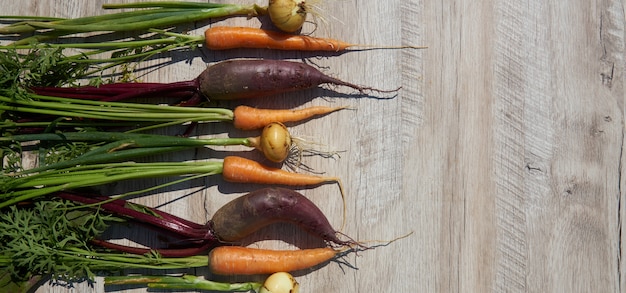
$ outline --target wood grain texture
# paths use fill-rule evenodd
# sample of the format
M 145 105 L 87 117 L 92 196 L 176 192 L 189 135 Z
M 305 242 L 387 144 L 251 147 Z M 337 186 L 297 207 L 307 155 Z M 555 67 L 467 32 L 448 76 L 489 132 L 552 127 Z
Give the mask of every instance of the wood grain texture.
M 620 190 L 623 135 L 623 4 L 618 2 L 549 4 L 539 1 L 495 1 L 468 4 L 464 1 L 446 1 L 442 3 L 425 3 L 426 43 L 430 46 L 424 63 L 425 95 L 423 125 L 415 136 L 421 158 L 412 158 L 419 173 L 416 180 L 420 196 L 429 198 L 428 215 L 423 216 L 426 254 L 436 256 L 429 265 L 431 273 L 423 278 L 423 291 L 454 292 L 561 292 L 621 292 L 620 235 Z
M 320 26 L 313 34 L 348 40 L 355 43 L 428 45 L 428 50 L 398 50 L 366 51 L 316 58 L 300 53 L 239 50 L 224 52 L 199 51 L 170 54 L 171 64 L 143 74 L 142 80 L 165 82 L 192 79 L 209 63 L 236 57 L 306 59 L 332 75 L 353 82 L 381 88 L 403 87 L 398 96 L 391 100 L 342 98 L 352 91 L 336 87 L 340 97 L 325 89 L 281 96 L 279 100 L 244 101 L 258 107 L 298 107 L 310 105 L 348 105 L 355 108 L 289 127 L 294 133 L 327 145 L 330 150 L 345 150 L 338 159 L 305 158 L 307 166 L 342 178 L 348 195 L 348 224 L 343 232 L 361 240 L 390 239 L 413 231 L 411 237 L 385 247 L 345 259 L 360 269 L 355 270 L 332 263 L 315 271 L 296 275 L 304 292 L 624 292 L 626 273 L 622 248 L 624 209 L 624 107 L 625 1 L 507 1 L 454 1 L 364 1 L 348 0 L 344 1 L 322 1 L 327 23 Z M 161 208 L 197 222 L 205 222 L 216 209 L 229 200 L 259 186 L 226 185 L 217 178 L 205 178 L 134 200 Z M 68 17 L 98 13 L 101 3 L 123 1 L 0 1 L 5 14 L 46 15 Z M 278 248 L 308 247 L 320 243 L 290 226 L 278 226 L 258 232 L 244 245 Z M 341 209 L 336 186 L 328 185 L 299 190 L 319 205 L 337 227 L 341 221 Z M 36 292 L 105 292 L 100 278 L 93 286 L 78 283 L 74 289 L 46 284 Z M 197 128 L 195 135 L 239 136 L 248 134 L 218 123 Z M 166 159 L 186 160 L 225 156 L 225 148 L 180 153 Z M 107 186 L 104 190 L 112 193 L 162 182 L 160 179 Z M 238 18 L 222 21 L 226 24 L 259 26 L 264 20 Z M 146 289 L 115 288 L 114 292 L 142 292 Z M 200 33 L 207 22 L 191 27 L 190 33 Z M 190 272 L 211 277 L 204 269 Z M 240 154 L 258 159 L 257 155 L 245 152 Z M 237 103 L 223 103 L 229 108 Z M 141 237 L 150 238 L 146 230 Z

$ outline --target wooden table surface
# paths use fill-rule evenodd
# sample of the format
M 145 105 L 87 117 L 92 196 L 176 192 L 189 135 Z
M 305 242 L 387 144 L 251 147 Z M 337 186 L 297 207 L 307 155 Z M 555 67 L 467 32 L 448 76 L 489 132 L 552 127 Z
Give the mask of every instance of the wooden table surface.
M 319 57 L 296 53 L 243 50 L 212 52 L 203 49 L 164 56 L 173 60 L 170 65 L 140 74 L 143 81 L 167 82 L 192 79 L 209 63 L 230 58 L 257 58 L 306 59 L 333 76 L 356 83 L 386 89 L 403 86 L 396 98 L 385 100 L 345 96 L 355 92 L 340 86 L 242 103 L 260 107 L 301 107 L 313 105 L 348 105 L 351 109 L 288 127 L 296 135 L 321 143 L 327 150 L 343 150 L 339 158 L 306 157 L 302 161 L 315 170 L 342 178 L 347 195 L 348 222 L 343 232 L 359 240 L 389 240 L 413 231 L 411 236 L 389 245 L 345 258 L 357 270 L 334 263 L 295 276 L 302 286 L 301 292 L 623 292 L 626 285 L 621 246 L 622 240 L 623 199 L 624 99 L 625 18 L 623 1 L 494 1 L 386 1 L 319 1 L 324 19 L 312 34 L 348 40 L 355 43 L 393 45 L 428 45 L 427 50 L 374 50 Z M 218 178 L 206 178 L 133 199 L 198 222 L 206 222 L 223 203 L 260 186 L 227 185 Z M 98 14 L 101 3 L 121 1 L 26 1 L 0 0 L 3 14 L 42 15 L 69 17 Z M 245 246 L 288 249 L 320 245 L 315 239 L 289 225 L 278 225 L 255 234 Z M 325 185 L 314 188 L 297 189 L 320 206 L 337 228 L 341 223 L 341 203 L 336 185 Z M 229 125 L 213 124 L 197 128 L 195 136 L 240 136 L 254 133 L 234 131 Z M 93 286 L 78 283 L 75 289 L 46 285 L 36 292 L 105 292 L 100 278 Z M 186 160 L 225 156 L 225 148 L 175 154 L 166 159 Z M 228 24 L 258 26 L 265 20 L 239 18 L 211 23 L 200 23 L 189 33 L 200 33 L 206 25 Z M 103 188 L 110 193 L 164 182 L 160 180 L 121 183 Z M 146 292 L 142 289 L 115 287 L 111 292 Z M 210 277 L 206 270 L 199 269 L 190 272 Z M 244 156 L 260 159 L 252 152 L 242 152 Z M 247 3 L 233 0 L 218 2 Z

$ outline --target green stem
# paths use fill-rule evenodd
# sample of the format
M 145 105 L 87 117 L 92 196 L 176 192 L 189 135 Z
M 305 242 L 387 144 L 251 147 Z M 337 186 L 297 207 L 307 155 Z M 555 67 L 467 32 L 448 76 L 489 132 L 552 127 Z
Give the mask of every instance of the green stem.
M 0 142 L 4 141 L 25 142 L 31 141 L 54 142 L 110 142 L 95 148 L 77 157 L 23 171 L 22 174 L 29 174 L 54 169 L 67 168 L 73 166 L 82 166 L 96 164 L 116 162 L 165 153 L 175 152 L 197 147 L 239 145 L 253 147 L 253 142 L 248 138 L 215 138 L 203 139 L 162 135 L 110 132 L 67 132 L 61 133 L 30 134 L 10 136 L 0 138 Z
M 26 192 L 14 192 L 10 194 L 12 198 L 0 202 L 0 209 L 13 205 L 20 202 L 33 199 L 42 196 L 65 190 L 65 186 L 54 186 L 52 187 L 45 187 L 31 190 Z M 111 198 L 111 199 L 107 201 L 111 201 L 125 197 L 138 195 L 153 191 L 178 184 L 188 181 L 198 179 L 207 176 L 206 174 L 200 174 L 198 175 L 190 176 L 180 179 L 157 185 L 153 186 L 143 189 L 124 193 Z M 106 201 L 101 202 L 105 203 Z
M 6 110 L 16 112 L 50 115 L 65 117 L 69 117 L 93 119 L 123 121 L 151 122 L 166 121 L 181 120 L 187 122 L 225 121 L 229 121 L 230 119 L 221 115 L 209 114 L 202 116 L 189 113 L 150 113 L 128 112 L 127 113 L 119 112 L 112 113 L 95 110 L 86 110 L 82 111 L 69 109 L 65 111 L 61 109 L 47 109 L 37 107 L 40 103 L 29 103 L 30 107 L 8 106 L 0 105 L 0 110 Z
M 178 119 L 180 120 L 175 120 L 173 121 L 154 124 L 150 124 L 142 127 L 129 130 L 126 132 L 133 133 L 143 132 L 160 128 L 163 128 L 171 126 L 180 125 L 190 122 L 201 122 L 212 121 L 210 120 L 203 120 L 193 121 L 182 119 Z M 229 121 L 227 120 L 221 120 L 224 121 Z M 215 121 L 217 120 L 212 120 Z
M 212 175 L 221 173 L 222 169 L 222 162 L 180 162 L 146 163 L 124 162 L 120 163 L 109 163 L 80 166 L 48 171 L 29 176 L 15 178 L 17 179 L 23 179 L 22 182 L 13 186 L 14 189 L 32 188 L 38 186 L 46 186 L 63 185 L 68 189 L 92 186 L 110 183 L 125 180 L 189 175 L 194 174 L 201 174 Z
M 138 163 L 130 162 L 86 165 L 46 171 L 32 175 L 17 177 L 21 174 L 3 175 L 0 188 L 4 193 L 0 194 L 0 208 L 22 201 L 31 199 L 59 191 L 94 186 L 126 180 L 178 176 L 200 175 L 208 176 L 222 173 L 222 162 L 174 162 L 152 163 Z M 44 187 L 34 188 L 38 186 Z
M 142 111 L 151 110 L 155 110 L 159 112 L 167 110 L 173 112 L 190 112 L 215 113 L 232 116 L 233 114 L 231 110 L 218 108 L 207 108 L 185 107 L 174 107 L 146 104 L 115 102 L 107 102 L 88 100 L 79 100 L 68 98 L 56 97 L 50 96 L 32 95 L 33 98 L 48 101 L 67 103 L 72 103 L 96 106 L 101 106 L 104 108 L 111 108 L 136 109 Z
M 84 261 L 88 262 L 93 270 L 108 270 L 131 269 L 153 269 L 160 270 L 203 267 L 208 266 L 208 256 L 201 255 L 197 256 L 174 258 L 163 258 L 151 256 L 119 253 L 109 253 L 97 252 L 76 248 L 66 250 L 62 253 L 63 257 L 62 261 L 70 262 L 75 261 Z
M 233 4 L 207 3 L 195 2 L 173 1 L 146 1 L 144 2 L 122 3 L 117 3 L 103 4 L 102 7 L 104 9 L 119 9 L 142 8 L 168 8 L 205 9 L 218 8 L 231 5 Z
M 31 20 L 48 21 L 52 21 L 63 20 L 63 18 L 52 17 L 32 16 L 9 15 L 8 15 L 2 15 L 1 17 L 0 15 L 0 19 L 11 20 Z
M 0 122 L 0 129 L 23 128 L 44 128 L 52 126 L 53 127 L 77 127 L 82 128 L 86 127 L 88 128 L 111 127 L 123 127 L 138 126 L 138 123 L 108 122 L 110 123 L 100 122 L 73 122 L 68 120 L 68 122 L 58 121 L 20 122 L 8 121 L 4 121 Z M 185 122 L 177 122 L 177 124 L 181 124 Z
M 248 138 L 211 138 L 205 139 L 173 136 L 152 134 L 142 134 L 118 132 L 110 132 L 88 131 L 86 132 L 72 132 L 56 133 L 28 134 L 0 137 L 0 141 L 14 141 L 18 142 L 39 141 L 53 141 L 60 142 L 77 141 L 108 142 L 116 142 L 129 143 L 128 147 L 151 147 L 174 146 L 193 146 L 218 145 L 222 146 L 231 145 L 239 145 L 250 146 L 250 142 Z M 108 151 L 115 147 L 109 147 Z
M 170 146 L 168 147 L 145 147 L 129 149 L 118 151 L 113 151 L 109 153 L 105 152 L 97 154 L 87 154 L 71 159 L 30 169 L 23 171 L 24 174 L 29 174 L 55 169 L 65 168 L 77 165 L 99 164 L 104 163 L 118 162 L 135 159 L 148 156 L 182 151 L 190 148 L 186 146 Z
M 55 21 L 27 21 L 17 26 L 7 26 L 0 29 L 0 34 L 8 34 L 34 32 L 40 29 L 49 29 L 53 31 L 44 33 L 41 35 L 52 34 L 59 36 L 81 33 L 108 32 L 140 31 L 152 28 L 161 28 L 210 19 L 233 16 L 257 16 L 266 10 L 256 5 L 247 5 L 225 4 L 218 6 L 213 5 L 208 7 L 188 7 L 178 8 L 174 7 L 150 9 L 101 15 L 71 19 L 66 19 Z M 14 44 L 21 45 L 29 44 L 22 39 Z
M 68 48 L 81 49 L 107 49 L 111 50 L 116 49 L 123 49 L 141 47 L 146 47 L 158 45 L 163 45 L 176 43 L 181 41 L 171 38 L 159 38 L 157 39 L 151 39 L 131 41 L 115 41 L 109 42 L 87 43 L 72 43 L 50 44 L 46 45 L 52 48 L 60 48 L 64 49 Z M 31 49 L 33 45 L 7 45 L 0 48 L 27 49 Z M 193 41 L 197 43 L 200 43 L 204 41 L 204 37 L 185 35 L 188 41 Z
M 177 290 L 202 290 L 228 292 L 246 292 L 251 291 L 258 292 L 263 284 L 254 282 L 240 283 L 225 283 L 212 281 L 192 275 L 184 275 L 179 277 L 173 276 L 115 276 L 105 277 L 105 286 L 112 285 L 145 285 L 150 288 Z
M 73 99 L 35 95 L 31 95 L 31 99 L 17 99 L 0 96 L 0 110 L 17 112 L 49 115 L 61 117 L 68 117 L 133 122 L 164 122 L 163 126 L 188 122 L 230 121 L 234 119 L 233 111 L 228 109 L 212 108 L 186 107 L 155 105 L 115 102 L 107 102 Z
M 165 37 L 151 39 L 132 41 L 121 41 L 94 43 L 85 42 L 81 43 L 45 44 L 52 48 L 94 50 L 79 54 L 68 56 L 59 61 L 59 64 L 76 63 L 101 64 L 107 64 L 107 66 L 97 69 L 84 75 L 87 76 L 130 61 L 142 61 L 159 54 L 175 50 L 188 49 L 195 47 L 203 43 L 205 39 L 203 35 L 194 36 L 178 34 L 177 38 Z M 11 49 L 33 49 L 32 43 L 38 43 L 58 37 L 57 35 L 36 35 L 23 40 L 22 45 L 14 44 L 0 48 Z M 85 58 L 85 57 L 107 53 L 112 56 L 117 52 L 121 53 L 135 51 L 131 54 L 123 54 L 119 57 L 97 58 Z
M 81 77 L 87 76 L 133 61 L 142 61 L 161 53 L 181 49 L 195 48 L 204 42 L 204 36 L 184 36 L 179 34 L 174 38 L 163 37 L 156 39 L 129 41 L 116 41 L 96 43 L 87 42 L 56 44 L 52 41 L 68 35 L 87 33 L 94 35 L 121 32 L 136 31 L 141 33 L 154 29 L 166 29 L 185 23 L 191 23 L 208 19 L 235 16 L 246 16 L 250 17 L 267 14 L 267 8 L 256 5 L 245 5 L 168 1 L 160 2 L 154 1 L 112 5 L 105 5 L 105 8 L 144 8 L 139 10 L 76 18 L 72 19 L 55 19 L 40 17 L 21 17 L 24 21 L 0 28 L 0 34 L 9 34 L 28 35 L 7 46 L 0 46 L 1 51 L 16 49 L 35 49 L 44 44 L 54 48 L 72 48 L 92 51 L 62 58 L 59 64 L 76 63 L 99 64 L 106 65 L 101 68 L 94 68 L 86 74 L 81 73 Z M 108 53 L 104 58 L 93 56 Z

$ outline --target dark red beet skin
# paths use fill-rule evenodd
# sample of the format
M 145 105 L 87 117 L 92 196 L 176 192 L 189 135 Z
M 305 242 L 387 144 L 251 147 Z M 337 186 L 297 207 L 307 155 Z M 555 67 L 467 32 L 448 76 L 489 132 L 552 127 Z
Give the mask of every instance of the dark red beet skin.
M 31 89 L 38 94 L 70 98 L 106 101 L 121 101 L 136 98 L 167 97 L 192 100 L 186 104 L 194 105 L 200 102 L 199 95 L 211 100 L 229 100 L 266 97 L 276 94 L 313 88 L 322 84 L 329 84 L 350 87 L 362 93 L 369 91 L 384 93 L 395 92 L 399 89 L 389 90 L 381 90 L 345 82 L 327 75 L 310 65 L 300 62 L 262 59 L 264 60 L 227 60 L 209 66 L 194 80 L 169 83 L 121 83 L 107 84 L 96 87 L 91 86 L 72 88 L 36 87 Z
M 240 240 L 263 227 L 278 222 L 284 222 L 296 224 L 305 230 L 323 239 L 337 244 L 345 245 L 353 242 L 338 239 L 337 234 L 322 211 L 311 201 L 299 193 L 286 188 L 273 187 L 275 188 L 265 188 L 249 193 L 226 204 L 215 213 L 212 220 L 213 233 L 222 241 L 233 242 Z
M 109 202 L 100 204 L 99 208 L 116 215 L 130 218 L 153 226 L 175 234 L 182 238 L 199 244 L 195 247 L 182 249 L 152 248 L 164 256 L 175 257 L 193 255 L 212 247 L 241 240 L 252 233 L 268 225 L 279 222 L 296 224 L 302 229 L 327 241 L 340 245 L 351 245 L 356 243 L 352 240 L 345 241 L 338 238 L 337 233 L 321 210 L 311 201 L 298 192 L 285 188 L 271 187 L 257 190 L 235 199 L 231 201 L 216 211 L 211 221 L 206 224 L 198 224 L 161 211 L 157 209 L 142 206 L 119 199 Z M 84 195 L 67 192 L 60 192 L 55 195 L 64 199 L 87 204 L 95 204 L 111 198 L 94 195 Z M 94 244 L 121 251 L 140 254 L 147 253 L 150 249 L 113 244 L 105 240 L 94 239 Z
M 321 79 L 324 75 L 317 70 L 303 63 L 274 60 L 228 60 L 210 66 L 198 77 L 199 91 L 210 100 L 229 100 L 269 96 L 275 94 L 311 88 L 322 83 Z
M 388 92 L 360 86 L 342 81 L 324 74 L 315 68 L 304 63 L 279 60 L 228 60 L 210 66 L 198 76 L 199 92 L 210 100 L 228 100 L 263 97 L 288 92 L 312 88 L 322 84 L 330 84 L 350 87 L 361 92 L 368 90 L 383 92 Z

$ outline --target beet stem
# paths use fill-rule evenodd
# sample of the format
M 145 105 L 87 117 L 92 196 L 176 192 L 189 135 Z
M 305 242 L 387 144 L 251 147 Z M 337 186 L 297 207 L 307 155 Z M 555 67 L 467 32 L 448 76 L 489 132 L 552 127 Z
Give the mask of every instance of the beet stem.
M 160 248 L 143 248 L 113 243 L 105 240 L 96 239 L 92 239 L 91 243 L 98 246 L 122 252 L 134 254 L 143 255 L 151 252 L 155 252 L 164 257 L 186 257 L 198 255 L 208 250 L 215 245 L 210 242 L 211 241 L 207 241 L 200 246 L 191 248 L 174 249 Z
M 153 208 L 142 206 L 142 207 L 159 216 L 151 215 L 125 206 L 130 203 L 122 199 L 118 199 L 108 202 L 111 198 L 107 197 L 98 197 L 92 198 L 65 192 L 60 192 L 55 196 L 68 200 L 85 204 L 98 204 L 100 208 L 104 209 L 108 212 L 121 216 L 133 218 L 135 220 L 143 222 L 174 233 L 183 237 L 213 241 L 217 241 L 217 238 L 213 235 L 212 230 L 209 226 L 201 225 Z
M 184 93 L 191 92 L 197 92 L 198 88 L 197 79 L 194 80 L 162 84 L 151 87 L 144 88 L 140 91 L 131 91 L 108 98 L 102 101 L 118 101 L 127 100 L 133 98 L 145 98 L 156 95 L 164 96 L 168 94 Z
M 147 98 L 155 96 L 162 96 L 181 98 L 187 98 L 198 92 L 198 82 L 195 78 L 194 80 L 169 83 L 115 83 L 98 86 L 68 87 L 35 87 L 31 88 L 36 94 L 41 95 L 54 96 L 68 98 L 107 101 L 120 101 L 138 98 Z

